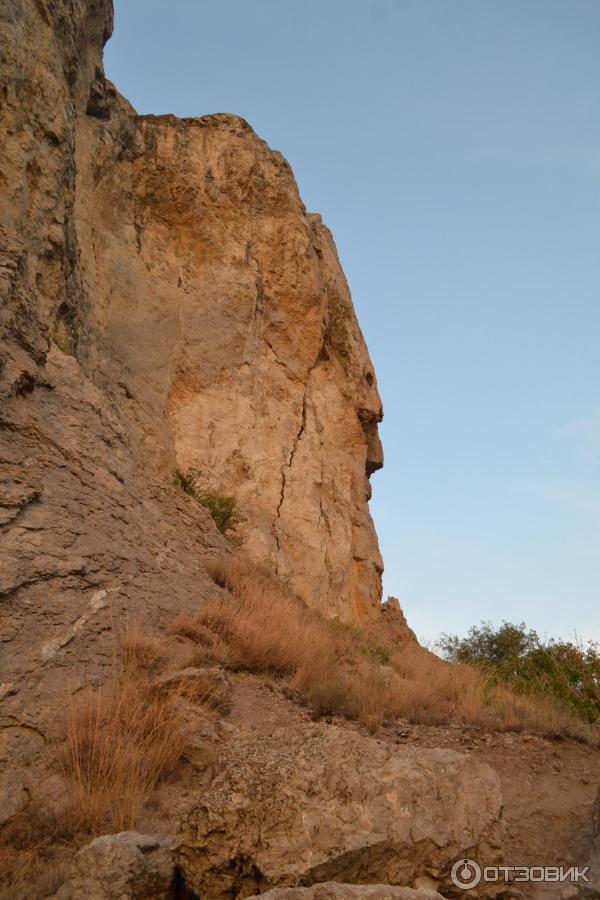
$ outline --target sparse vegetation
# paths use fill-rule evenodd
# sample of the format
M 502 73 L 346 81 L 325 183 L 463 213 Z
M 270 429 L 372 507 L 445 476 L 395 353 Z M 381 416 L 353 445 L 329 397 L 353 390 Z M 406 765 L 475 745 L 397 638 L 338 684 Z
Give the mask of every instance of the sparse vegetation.
M 208 487 L 203 478 L 200 471 L 196 468 L 191 468 L 186 472 L 177 469 L 175 478 L 178 485 L 186 493 L 207 509 L 215 522 L 217 528 L 230 542 L 237 546 L 241 544 L 241 536 L 237 533 L 239 528 L 247 519 L 238 506 L 236 496 L 226 495 Z
M 74 780 L 76 788 L 76 810 L 81 826 L 94 835 L 108 819 L 115 832 L 132 828 L 143 803 L 156 784 L 176 767 L 183 749 L 182 724 L 177 707 L 169 696 L 153 695 L 129 673 L 121 675 L 109 689 L 86 692 L 72 700 L 68 709 L 66 770 Z
M 165 643 L 160 637 L 150 634 L 144 630 L 139 620 L 127 623 L 120 638 L 120 648 L 123 664 L 126 671 L 139 670 L 151 672 L 158 669 L 165 660 Z
M 578 716 L 593 724 L 600 716 L 600 648 L 598 644 L 541 639 L 535 630 L 527 629 L 525 623 L 515 624 L 505 622 L 495 629 L 489 621 L 471 628 L 466 637 L 442 635 L 439 646 L 446 659 L 476 667 L 496 684 L 506 686 L 520 695 L 554 698 Z
M 205 606 L 197 615 L 179 623 L 179 629 L 197 643 L 204 659 L 207 655 L 231 667 L 280 676 L 288 680 L 290 687 L 322 714 L 339 714 L 359 721 L 372 731 L 377 731 L 385 719 L 401 717 L 415 723 L 434 724 L 456 723 L 502 730 L 528 730 L 548 734 L 571 734 L 580 738 L 586 734 L 584 724 L 553 697 L 527 696 L 489 677 L 487 672 L 460 662 L 446 661 L 416 645 L 384 646 L 358 628 L 325 619 L 287 591 L 268 573 L 240 560 L 226 567 L 216 564 L 210 567 L 212 578 L 229 592 Z
M 152 677 L 165 654 L 164 640 L 144 632 L 139 622 L 128 624 L 121 637 L 112 682 L 106 687 L 87 690 L 67 700 L 65 771 L 75 784 L 74 818 L 79 828 L 93 835 L 108 824 L 116 831 L 133 828 L 143 804 L 157 784 L 175 771 L 181 758 L 185 743 L 185 702 L 191 700 L 196 703 L 203 701 L 201 686 L 188 682 L 160 688 Z

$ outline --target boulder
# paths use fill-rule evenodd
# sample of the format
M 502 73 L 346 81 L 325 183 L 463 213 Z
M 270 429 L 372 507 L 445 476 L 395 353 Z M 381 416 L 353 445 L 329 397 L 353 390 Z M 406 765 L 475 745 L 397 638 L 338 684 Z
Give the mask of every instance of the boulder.
M 291 729 L 282 728 L 268 736 L 241 735 L 237 741 L 223 746 L 220 769 L 210 788 L 184 820 L 174 844 L 175 859 L 190 890 L 211 900 L 246 896 L 266 890 L 332 881 L 410 886 L 425 875 L 447 885 L 449 869 L 458 856 L 472 856 L 485 864 L 498 860 L 502 800 L 498 776 L 491 768 L 465 755 L 442 749 L 398 748 L 340 727 L 320 723 Z
M 74 860 L 70 878 L 59 890 L 56 900 L 175 900 L 175 869 L 171 855 L 166 845 L 157 838 L 140 834 L 132 831 L 100 836 L 79 851 Z

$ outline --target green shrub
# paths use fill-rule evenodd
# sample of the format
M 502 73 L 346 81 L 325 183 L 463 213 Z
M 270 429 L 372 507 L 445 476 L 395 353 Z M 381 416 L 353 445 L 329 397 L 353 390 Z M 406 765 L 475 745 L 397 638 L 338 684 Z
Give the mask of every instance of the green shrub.
M 199 470 L 195 468 L 191 468 L 185 473 L 180 470 L 176 471 L 175 479 L 177 484 L 186 493 L 207 509 L 215 522 L 217 529 L 231 542 L 237 544 L 241 543 L 241 537 L 235 533 L 240 525 L 247 521 L 246 517 L 239 508 L 235 496 L 226 495 L 214 490 L 210 489 L 202 484 L 203 479 Z
M 446 659 L 477 666 L 483 669 L 495 683 L 505 684 L 520 693 L 552 697 L 589 722 L 594 722 L 600 718 L 600 646 L 592 641 L 586 643 L 541 639 L 535 630 L 527 629 L 525 623 L 515 624 L 505 622 L 495 629 L 490 622 L 483 622 L 478 626 L 473 626 L 465 638 L 443 634 L 438 642 L 438 648 Z

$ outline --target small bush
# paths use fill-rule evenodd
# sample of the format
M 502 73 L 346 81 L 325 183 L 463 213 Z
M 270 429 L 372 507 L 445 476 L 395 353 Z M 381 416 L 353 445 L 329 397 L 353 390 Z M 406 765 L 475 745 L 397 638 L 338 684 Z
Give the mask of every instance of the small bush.
M 201 474 L 197 468 L 191 468 L 185 473 L 179 470 L 176 471 L 176 483 L 190 496 L 207 509 L 214 521 L 218 530 L 232 543 L 239 545 L 242 538 L 236 533 L 240 525 L 248 520 L 239 508 L 235 496 L 223 494 L 204 485 Z
M 516 625 L 505 621 L 497 629 L 489 622 L 482 622 L 480 626 L 473 626 L 465 637 L 442 635 L 438 644 L 446 659 L 478 667 L 495 683 L 509 687 L 520 695 L 553 698 L 578 716 L 593 724 L 600 716 L 600 647 L 591 641 L 587 644 L 541 639 L 535 630 L 527 629 L 524 623 Z

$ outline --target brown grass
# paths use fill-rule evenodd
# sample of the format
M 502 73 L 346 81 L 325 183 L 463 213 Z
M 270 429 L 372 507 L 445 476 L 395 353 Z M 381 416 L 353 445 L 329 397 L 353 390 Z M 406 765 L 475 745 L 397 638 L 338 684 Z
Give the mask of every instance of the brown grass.
M 3 828 L 0 840 L 0 900 L 34 900 L 45 897 L 53 897 L 66 876 L 72 838 L 72 834 L 67 821 L 61 823 L 49 816 L 34 803 L 30 803 L 29 807 Z
M 182 724 L 177 706 L 169 695 L 153 694 L 129 672 L 120 675 L 109 688 L 87 691 L 70 700 L 67 717 L 67 770 L 75 782 L 77 816 L 82 827 L 94 834 L 108 820 L 116 832 L 133 828 L 142 805 L 158 782 L 175 768 L 183 752 Z
M 286 677 L 292 687 L 321 714 L 339 714 L 359 721 L 374 733 L 386 719 L 403 718 L 412 722 L 431 725 L 454 723 L 503 731 L 530 731 L 552 735 L 566 734 L 580 738 L 589 736 L 585 725 L 550 700 L 518 695 L 505 688 L 493 687 L 483 673 L 470 666 L 447 663 L 421 647 L 407 642 L 400 648 L 382 645 L 359 629 L 327 620 L 290 594 L 265 571 L 238 560 L 226 566 L 213 564 L 209 572 L 217 583 L 227 587 L 229 593 L 205 606 L 197 616 L 187 618 L 185 632 L 193 641 L 198 634 L 203 651 L 227 666 Z
M 164 662 L 166 654 L 166 647 L 163 639 L 145 631 L 139 619 L 126 623 L 120 638 L 120 655 L 125 669 L 136 669 L 150 672 L 159 669 Z
M 111 683 L 95 690 L 87 690 L 67 699 L 65 770 L 74 783 L 75 795 L 73 815 L 79 827 L 93 834 L 108 824 L 116 831 L 133 828 L 142 806 L 158 783 L 174 772 L 181 758 L 185 743 L 185 703 L 202 703 L 201 688 L 190 681 L 159 688 L 152 679 L 165 656 L 165 642 L 144 632 L 138 621 L 127 626 L 121 636 L 119 650 Z

